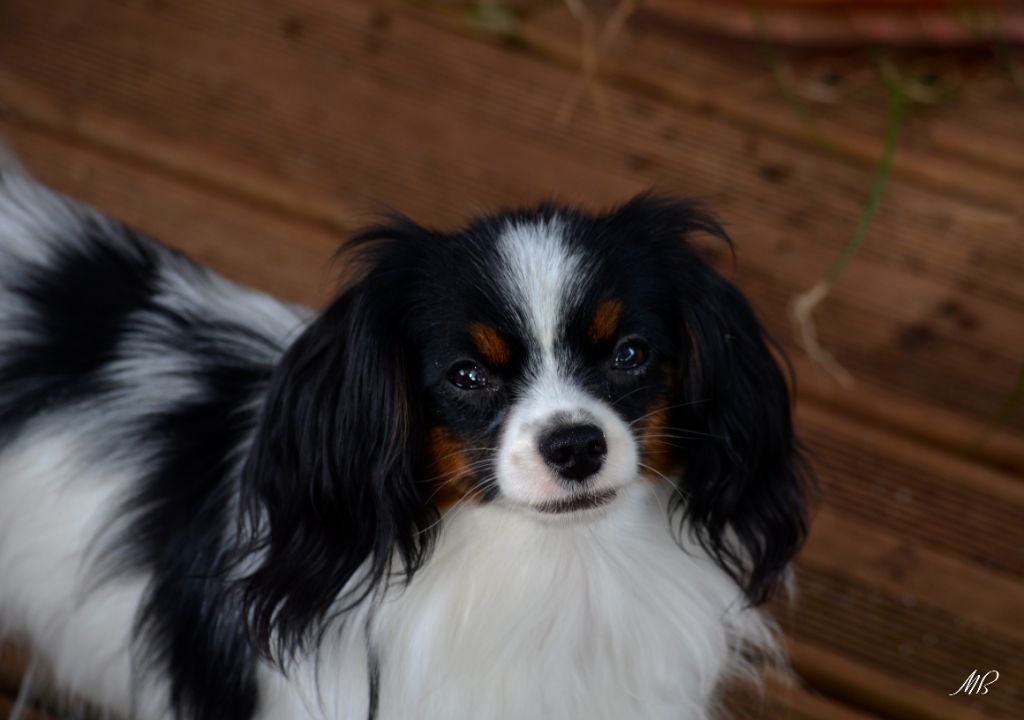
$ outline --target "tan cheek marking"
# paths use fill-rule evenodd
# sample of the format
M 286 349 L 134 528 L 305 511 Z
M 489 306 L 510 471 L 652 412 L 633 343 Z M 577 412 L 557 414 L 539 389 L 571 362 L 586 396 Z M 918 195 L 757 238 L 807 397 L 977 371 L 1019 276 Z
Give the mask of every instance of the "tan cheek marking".
M 510 359 L 510 350 L 507 343 L 494 327 L 480 322 L 473 322 L 470 326 L 470 334 L 474 343 L 484 360 L 493 365 L 506 365 Z
M 472 500 L 481 498 L 475 486 L 475 478 L 464 444 L 458 436 L 450 430 L 438 427 L 431 431 L 428 440 L 427 457 L 428 478 L 430 478 L 430 487 L 427 493 L 434 505 L 442 512 L 465 498 Z
M 668 402 L 660 401 L 646 410 L 651 414 L 642 421 L 641 461 L 650 468 L 655 481 L 662 481 L 658 474 L 671 478 L 682 466 L 683 462 L 681 441 L 673 437 L 666 437 L 666 435 L 678 435 L 669 425 L 671 415 Z
M 677 383 L 677 379 L 676 368 L 672 362 L 665 362 L 662 366 L 662 370 L 666 385 L 671 389 L 673 395 L 676 395 Z
M 613 338 L 617 332 L 623 308 L 622 302 L 616 299 L 607 299 L 600 303 L 594 315 L 589 331 L 589 337 L 595 342 L 605 341 Z

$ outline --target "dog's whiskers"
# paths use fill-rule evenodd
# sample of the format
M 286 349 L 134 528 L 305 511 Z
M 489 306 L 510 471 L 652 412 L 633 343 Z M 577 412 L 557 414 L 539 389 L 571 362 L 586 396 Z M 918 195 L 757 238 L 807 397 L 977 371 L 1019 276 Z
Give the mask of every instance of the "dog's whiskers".
M 685 503 L 687 500 L 686 496 L 676 483 L 670 479 L 660 471 L 642 462 L 638 462 L 638 466 L 656 475 L 668 484 L 674 493 Z
M 448 509 L 440 514 L 440 516 L 429 526 L 417 532 L 417 535 L 427 534 L 445 520 L 452 519 L 457 511 L 471 502 L 472 495 L 467 493 Z M 496 485 L 496 478 L 487 478 L 484 482 L 474 484 L 472 490 L 485 491 Z
M 474 471 L 488 469 L 492 464 L 489 459 L 466 464 L 465 466 L 428 479 L 423 482 L 427 483 L 431 483 L 440 481 L 440 484 L 427 499 L 428 503 L 439 493 L 446 488 L 454 484 L 468 473 Z

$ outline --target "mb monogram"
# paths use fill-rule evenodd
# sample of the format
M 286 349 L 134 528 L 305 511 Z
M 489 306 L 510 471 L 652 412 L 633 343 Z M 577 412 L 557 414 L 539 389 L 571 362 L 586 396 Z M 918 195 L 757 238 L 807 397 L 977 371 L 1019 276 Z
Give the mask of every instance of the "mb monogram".
M 962 693 L 968 695 L 986 695 L 989 691 L 989 686 L 996 682 L 1000 678 L 1000 673 L 996 670 L 990 670 L 983 675 L 979 674 L 979 671 L 975 668 L 962 684 L 951 696 L 957 695 Z

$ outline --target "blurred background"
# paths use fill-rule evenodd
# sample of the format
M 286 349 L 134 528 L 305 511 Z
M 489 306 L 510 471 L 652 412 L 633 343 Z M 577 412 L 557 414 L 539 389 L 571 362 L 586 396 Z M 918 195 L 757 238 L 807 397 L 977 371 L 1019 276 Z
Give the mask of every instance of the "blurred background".
M 737 242 L 736 263 L 724 248 L 707 245 L 716 265 L 748 294 L 792 359 L 799 381 L 797 420 L 823 483 L 812 535 L 799 563 L 797 599 L 773 609 L 787 633 L 796 678 L 769 677 L 763 698 L 742 689 L 729 692 L 730 717 L 835 720 L 1024 718 L 1024 95 L 1024 6 L 1019 2 L 775 0 L 0 0 L 0 133 L 38 177 L 187 251 L 230 277 L 305 304 L 322 305 L 335 283 L 327 263 L 338 242 L 382 208 L 394 207 L 425 223 L 451 226 L 475 211 L 553 198 L 601 209 L 648 188 L 699 198 L 723 220 Z M 7 717 L 18 690 L 25 653 L 9 643 L 0 654 L 0 717 Z M 973 671 L 1001 673 L 985 695 L 953 694 Z M 61 712 L 45 694 L 29 701 L 40 719 Z

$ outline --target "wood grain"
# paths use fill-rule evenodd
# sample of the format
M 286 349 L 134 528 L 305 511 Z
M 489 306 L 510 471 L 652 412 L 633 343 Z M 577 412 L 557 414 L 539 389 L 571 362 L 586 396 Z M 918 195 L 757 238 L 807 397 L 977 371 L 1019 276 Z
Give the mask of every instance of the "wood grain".
M 732 121 L 752 128 L 767 129 L 815 147 L 815 137 L 773 77 L 773 61 L 777 63 L 822 135 L 838 152 L 854 161 L 874 164 L 885 121 L 885 88 L 865 49 L 791 48 L 706 35 L 677 17 L 678 3 L 668 0 L 645 1 L 602 54 L 601 72 L 606 79 L 631 84 L 710 112 L 720 112 Z M 994 60 L 994 45 L 967 52 L 891 48 L 882 52 L 912 81 L 953 88 L 958 92 L 943 102 L 920 103 L 911 115 L 911 130 L 902 138 L 896 171 L 928 185 L 974 198 L 980 204 L 1020 209 L 1014 199 L 1024 171 L 1024 138 L 1012 131 L 1022 100 L 1006 68 Z M 579 67 L 580 22 L 563 6 L 556 5 L 528 16 L 520 31 L 524 40 L 569 67 Z M 595 22 L 607 19 L 598 12 Z

